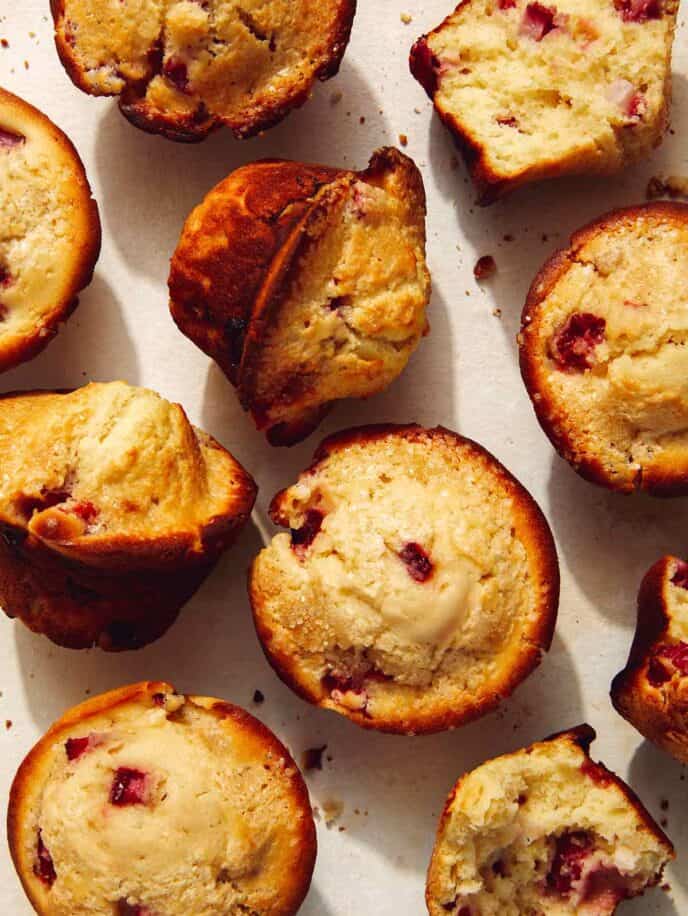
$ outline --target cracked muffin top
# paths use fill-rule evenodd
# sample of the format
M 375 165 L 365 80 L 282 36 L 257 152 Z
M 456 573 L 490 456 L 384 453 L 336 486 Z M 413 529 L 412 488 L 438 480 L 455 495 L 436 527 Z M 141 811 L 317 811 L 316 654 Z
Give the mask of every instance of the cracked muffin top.
M 656 203 L 611 213 L 575 234 L 569 248 L 552 256 L 532 285 L 524 311 L 520 340 L 522 373 L 540 423 L 558 450 L 584 477 L 615 490 L 629 492 L 640 489 L 669 494 L 688 489 L 688 260 L 688 205 Z
M 98 213 L 81 160 L 68 138 L 42 113 L 17 97 L 0 88 L 0 372 L 9 369 L 40 352 L 56 334 L 59 323 L 67 318 L 77 304 L 77 295 L 90 281 L 99 252 L 101 234 Z
M 201 0 L 56 0 L 52 0 L 58 52 L 75 85 L 91 95 L 119 95 L 122 112 L 139 127 L 178 140 L 200 140 L 218 126 L 228 125 L 237 136 L 245 137 L 270 127 L 307 100 L 316 79 L 326 79 L 336 73 L 348 41 L 356 5 L 355 0 Z
M 12 857 L 29 899 L 38 913 L 53 916 L 223 916 L 293 916 L 308 890 L 315 857 L 315 832 L 306 788 L 294 761 L 273 734 L 245 711 L 221 700 L 178 695 L 167 683 L 147 682 L 107 693 L 70 710 L 55 724 L 21 764 L 11 791 L 8 828 Z
M 142 562 L 170 564 L 197 554 L 202 557 L 213 544 L 219 544 L 250 512 L 256 488 L 251 478 L 226 450 L 204 433 L 191 426 L 182 408 L 148 390 L 116 382 L 91 384 L 68 393 L 32 392 L 0 398 L 0 449 L 4 456 L 0 492 L 0 523 L 23 530 L 45 546 L 70 557 L 112 563 L 139 556 Z
M 615 707 L 641 734 L 684 763 L 688 763 L 688 563 L 676 557 L 666 556 L 653 565 L 644 578 L 639 591 L 636 633 L 626 667 L 616 676 L 612 685 L 611 696 Z
M 679 0 L 557 0 L 548 3 L 525 0 L 463 0 L 438 28 L 418 41 L 411 52 L 411 70 L 427 91 L 444 123 L 457 135 L 485 204 L 523 183 L 569 173 L 613 173 L 658 145 L 666 126 L 670 92 L 671 52 Z
M 568 916 L 611 916 L 621 901 L 636 896 L 659 882 L 665 865 L 675 856 L 672 845 L 627 785 L 588 755 L 595 731 L 587 725 L 581 727 L 487 762 L 461 778 L 449 797 L 440 824 L 428 875 L 426 899 L 431 916 Z
M 271 663 L 286 683 L 307 700 L 343 714 L 364 727 L 407 733 L 438 731 L 473 719 L 492 709 L 537 665 L 552 638 L 558 598 L 558 565 L 549 527 L 530 496 L 493 457 L 475 444 L 446 430 L 390 426 L 355 429 L 324 440 L 310 469 L 272 502 L 272 518 L 291 532 L 278 534 L 254 561 L 249 588 L 258 632 Z

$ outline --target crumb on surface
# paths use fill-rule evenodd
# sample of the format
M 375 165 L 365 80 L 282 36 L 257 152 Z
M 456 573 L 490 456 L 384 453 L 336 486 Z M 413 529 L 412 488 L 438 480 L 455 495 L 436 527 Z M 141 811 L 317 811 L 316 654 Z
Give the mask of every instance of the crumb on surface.
M 491 277 L 497 272 L 497 266 L 494 257 L 491 255 L 486 255 L 479 258 L 474 267 L 474 275 L 477 280 L 483 280 Z
M 399 142 L 402 147 L 407 147 L 408 145 L 408 138 L 406 134 L 401 133 L 398 138 Z
M 1 39 L 0 40 L 0 46 L 3 48 L 9 48 L 9 42 L 7 39 L 3 38 Z
M 327 744 L 313 747 L 307 749 L 303 752 L 301 760 L 302 764 L 302 769 L 307 772 L 314 770 L 322 771 L 323 767 L 323 754 L 327 748 Z
M 253 703 L 259 705 L 265 701 L 265 697 L 263 693 L 259 689 L 255 689 L 253 696 Z
M 330 104 L 334 105 L 338 104 L 343 99 L 343 93 L 338 90 L 331 93 L 330 98 Z
M 649 179 L 646 191 L 646 199 L 650 200 L 665 196 L 675 199 L 681 197 L 688 198 L 688 177 L 675 175 L 663 177 L 659 176 L 654 176 Z
M 12 720 L 6 718 L 5 722 L 5 726 L 6 730 L 10 730 L 12 728 L 13 724 Z
M 407 25 L 411 23 L 413 19 L 412 15 L 406 12 L 402 12 L 400 15 L 401 22 Z
M 322 801 L 320 807 L 325 824 L 328 828 L 334 825 L 343 812 L 344 808 L 343 802 L 337 799 L 331 798 Z

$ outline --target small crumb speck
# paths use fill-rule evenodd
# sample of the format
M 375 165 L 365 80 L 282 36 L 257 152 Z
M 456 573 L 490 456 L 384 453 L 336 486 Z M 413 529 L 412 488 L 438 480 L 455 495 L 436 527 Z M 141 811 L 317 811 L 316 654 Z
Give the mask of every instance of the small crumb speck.
M 330 96 L 330 104 L 334 105 L 338 104 L 343 99 L 343 93 L 340 91 L 334 91 Z
M 494 257 L 490 255 L 486 255 L 479 258 L 474 267 L 474 276 L 478 281 L 490 278 L 497 272 L 497 266 Z
M 406 134 L 399 134 L 398 138 L 399 142 L 402 147 L 407 147 L 408 145 L 408 138 Z
M 265 697 L 261 690 L 255 689 L 253 697 L 253 703 L 257 705 L 261 704 L 265 701 Z
M 411 23 L 412 23 L 413 19 L 412 15 L 408 13 L 404 12 L 403 11 L 400 15 L 401 22 L 407 25 Z
M 337 799 L 326 799 L 321 804 L 321 809 L 323 818 L 327 827 L 331 827 L 343 813 L 344 807 L 343 802 Z
M 5 722 L 5 726 L 6 730 L 10 730 L 11 729 L 13 724 L 12 720 L 6 718 Z
M 0 40 L 0 46 L 3 48 L 9 48 L 9 42 L 7 39 L 3 38 L 1 39 Z
M 326 743 L 325 745 L 313 747 L 305 750 L 302 755 L 301 761 L 302 769 L 307 772 L 314 770 L 322 771 L 323 767 L 323 755 L 327 747 Z
M 359 123 L 362 124 L 360 125 L 365 124 L 366 120 L 365 116 L 360 116 L 359 119 Z

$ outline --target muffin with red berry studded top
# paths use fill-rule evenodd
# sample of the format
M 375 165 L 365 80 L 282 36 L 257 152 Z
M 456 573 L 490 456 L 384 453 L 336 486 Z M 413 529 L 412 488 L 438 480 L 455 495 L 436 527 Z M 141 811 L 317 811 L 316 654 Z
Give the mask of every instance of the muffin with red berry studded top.
M 679 0 L 555 0 L 541 3 L 528 0 L 463 0 L 438 28 L 421 38 L 411 51 L 411 70 L 432 99 L 438 113 L 461 147 L 484 203 L 488 203 L 523 184 L 567 174 L 613 174 L 659 145 L 667 124 L 671 84 L 671 54 Z
M 637 627 L 629 658 L 625 668 L 614 679 L 611 694 L 615 709 L 643 735 L 683 763 L 688 763 L 688 562 L 667 555 L 657 562 L 646 575 L 639 590 Z
M 308 891 L 316 855 L 315 831 L 307 790 L 295 762 L 274 734 L 245 711 L 220 699 L 178 695 L 169 683 L 145 682 L 97 696 L 63 714 L 25 759 L 12 784 L 8 813 L 8 837 L 12 858 L 27 896 L 39 916 L 220 916 L 247 914 L 254 916 L 294 916 Z
M 272 501 L 271 518 L 291 532 L 277 534 L 254 562 L 250 577 L 250 595 L 258 634 L 270 662 L 284 682 L 307 701 L 339 713 L 365 728 L 408 734 L 435 732 L 468 722 L 494 709 L 536 667 L 551 643 L 558 602 L 558 561 L 548 525 L 531 497 L 497 460 L 478 445 L 447 430 L 408 426 L 361 427 L 328 438 L 316 452 L 312 466 Z
M 426 309 L 430 296 L 430 279 L 425 260 L 425 194 L 421 175 L 413 161 L 392 147 L 375 151 L 367 169 L 356 172 L 286 161 L 262 161 L 240 168 L 214 188 L 188 218 L 172 262 L 169 281 L 171 313 L 179 328 L 219 364 L 237 390 L 242 405 L 273 445 L 290 445 L 309 435 L 338 399 L 370 396 L 387 388 L 404 369 L 427 329 Z
M 226 124 L 238 137 L 247 137 L 273 126 L 310 97 L 316 80 L 326 80 L 336 74 L 347 46 L 356 8 L 355 0 L 146 0 L 51 0 L 57 50 L 72 81 L 83 91 L 96 96 L 118 96 L 121 111 L 136 127 L 180 141 L 202 141 L 211 131 Z
M 0 397 L 0 449 L 3 459 L 0 481 L 0 604 L 6 613 L 65 647 L 86 648 L 97 645 L 106 650 L 134 649 L 153 641 L 168 628 L 247 520 L 257 492 L 252 478 L 225 449 L 206 434 L 192 426 L 182 408 L 145 389 L 115 382 L 95 383 L 68 393 L 32 392 Z
M 39 353 L 54 337 L 61 322 L 67 319 L 76 306 L 78 293 L 90 283 L 100 249 L 101 233 L 98 211 L 79 155 L 68 138 L 41 112 L 21 99 L 0 88 L 0 372 L 9 369 Z
M 452 790 L 442 815 L 428 874 L 426 900 L 430 916 L 568 916 L 611 916 L 621 901 L 637 896 L 660 881 L 664 867 L 674 856 L 673 846 L 628 786 L 588 754 L 596 732 L 589 726 L 583 726 L 489 761 L 462 777 Z
M 620 492 L 647 491 L 661 496 L 688 492 L 688 308 L 685 303 L 688 280 L 688 205 L 675 203 L 653 203 L 610 213 L 573 235 L 570 247 L 555 254 L 544 266 L 531 287 L 524 310 L 520 337 L 521 371 L 540 423 L 559 453 L 586 479 Z

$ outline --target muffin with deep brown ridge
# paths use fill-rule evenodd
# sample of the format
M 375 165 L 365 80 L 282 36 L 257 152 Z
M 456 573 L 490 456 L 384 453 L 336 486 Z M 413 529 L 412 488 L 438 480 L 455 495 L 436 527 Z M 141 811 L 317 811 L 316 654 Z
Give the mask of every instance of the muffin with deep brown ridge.
M 540 916 L 611 916 L 621 901 L 637 896 L 660 881 L 664 867 L 674 856 L 673 846 L 630 788 L 602 764 L 592 760 L 588 752 L 596 732 L 586 725 L 486 762 L 461 778 L 451 792 L 443 813 L 428 874 L 426 899 L 430 916 Z
M 637 628 L 626 667 L 614 679 L 611 692 L 612 700 L 618 712 L 644 736 L 683 763 L 688 763 L 688 563 L 676 557 L 666 555 L 650 569 L 642 582 L 638 598 Z
M 121 112 L 138 127 L 180 141 L 202 141 L 211 131 L 226 124 L 238 137 L 248 137 L 272 126 L 309 98 L 315 82 L 336 75 L 349 39 L 357 0 L 152 0 L 51 0 L 57 50 L 72 81 L 85 92 L 97 96 L 118 96 Z
M 533 499 L 493 456 L 473 442 L 447 430 L 408 426 L 362 427 L 327 438 L 298 482 L 276 496 L 270 509 L 274 522 L 290 531 L 277 534 L 254 562 L 250 577 L 250 595 L 258 634 L 270 664 L 292 689 L 309 702 L 340 713 L 363 727 L 405 734 L 435 732 L 468 722 L 494 709 L 536 667 L 551 644 L 558 602 L 558 561 L 549 527 Z
M 11 789 L 8 816 L 8 838 L 13 861 L 31 904 L 40 916 L 259 916 L 294 916 L 308 891 L 316 853 L 315 829 L 305 783 L 288 751 L 268 729 L 242 709 L 220 699 L 178 695 L 169 683 L 145 682 L 97 696 L 63 714 L 23 761 Z
M 101 231 L 97 208 L 79 154 L 65 134 L 41 112 L 21 99 L 0 88 L 0 372 L 9 369 L 39 353 L 57 333 L 60 323 L 67 319 L 77 305 L 79 292 L 90 283 L 100 249 Z
M 172 261 L 169 283 L 171 314 L 181 330 L 218 363 L 238 391 L 241 403 L 273 445 L 289 445 L 309 435 L 337 399 L 369 396 L 384 389 L 401 373 L 426 330 L 426 308 L 430 295 L 430 280 L 425 260 L 425 196 L 421 175 L 413 162 L 394 148 L 377 150 L 365 172 L 355 172 L 286 161 L 262 161 L 240 168 L 214 188 L 188 219 Z
M 546 263 L 532 284 L 523 313 L 520 344 L 522 374 L 541 425 L 559 453 L 585 478 L 619 492 L 647 491 L 661 496 L 688 492 L 688 304 L 688 205 L 676 203 L 653 203 L 609 213 L 573 235 L 569 248 L 559 251 Z
M 614 174 L 648 154 L 661 142 L 667 126 L 671 92 L 671 56 L 679 2 L 672 0 L 461 0 L 455 10 L 435 29 L 417 41 L 411 52 L 411 70 L 433 101 L 437 112 L 460 146 L 479 191 L 481 203 L 489 203 L 523 184 L 570 174 Z
M 0 451 L 3 455 L 0 482 L 0 604 L 7 613 L 61 645 L 75 649 L 97 645 L 108 650 L 137 648 L 161 636 L 208 574 L 222 551 L 231 543 L 249 516 L 257 492 L 252 478 L 220 444 L 190 424 L 182 408 L 145 389 L 117 382 L 91 385 L 68 393 L 34 392 L 7 395 L 0 399 Z

